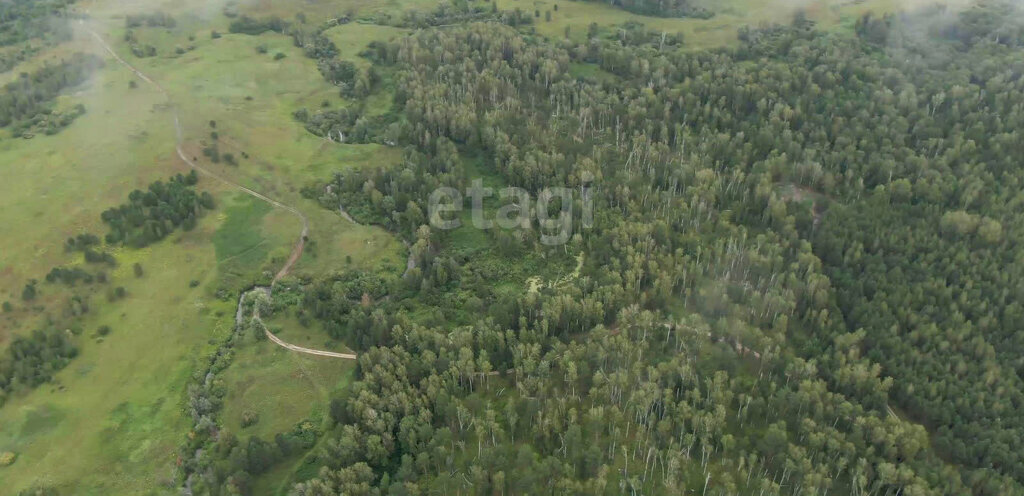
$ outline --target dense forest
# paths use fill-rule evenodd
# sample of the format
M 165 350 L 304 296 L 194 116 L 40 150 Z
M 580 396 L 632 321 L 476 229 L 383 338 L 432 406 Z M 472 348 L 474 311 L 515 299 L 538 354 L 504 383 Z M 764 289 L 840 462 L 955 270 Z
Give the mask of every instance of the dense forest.
M 409 243 L 412 263 L 404 274 L 355 272 L 289 281 L 279 303 L 360 351 L 357 381 L 330 405 L 334 425 L 309 457 L 320 473 L 292 488 L 292 495 L 377 494 L 915 494 L 1024 494 L 1021 333 L 1021 180 L 1024 53 L 1017 49 L 1021 18 L 1009 3 L 985 2 L 960 14 L 937 8 L 895 16 L 865 16 L 857 22 L 856 36 L 818 31 L 801 15 L 790 25 L 743 29 L 738 48 L 688 52 L 635 24 L 624 31 L 592 29 L 586 41 L 546 40 L 513 25 L 474 22 L 420 31 L 366 51 L 377 72 L 395 79 L 392 121 L 360 128 L 358 108 L 298 115 L 314 133 L 356 135 L 405 149 L 400 165 L 344 172 L 306 191 L 332 211 L 342 207 L 359 220 L 384 226 Z M 561 247 L 539 241 L 547 226 L 531 219 L 528 229 L 495 229 L 476 235 L 433 228 L 428 196 L 439 186 L 463 188 L 478 177 L 535 193 L 550 185 L 593 191 L 594 227 L 579 230 Z M 193 436 L 181 453 L 183 485 L 201 494 L 249 493 L 251 477 L 243 462 L 226 463 L 215 420 L 218 392 L 208 376 L 196 386 Z M 538 274 L 543 281 L 519 291 L 527 277 Z

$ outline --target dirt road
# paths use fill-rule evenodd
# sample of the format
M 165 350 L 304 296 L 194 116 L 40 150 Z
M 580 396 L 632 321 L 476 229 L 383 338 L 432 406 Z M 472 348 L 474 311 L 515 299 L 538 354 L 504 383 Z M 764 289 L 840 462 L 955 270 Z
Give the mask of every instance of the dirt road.
M 302 227 L 300 235 L 288 259 L 275 276 L 268 291 L 272 291 L 273 285 L 289 273 L 302 254 L 309 230 L 308 220 L 299 210 L 225 178 L 191 160 L 183 149 L 184 138 L 178 110 L 168 92 L 157 82 L 120 57 L 100 35 L 91 29 L 84 26 L 84 21 L 79 19 L 79 24 L 92 35 L 111 57 L 130 70 L 138 77 L 159 90 L 170 103 L 173 110 L 174 123 L 176 135 L 175 149 L 179 158 L 191 168 L 203 174 L 231 187 L 286 211 L 294 215 L 301 221 Z M 265 335 L 277 345 L 296 352 L 320 356 L 348 359 L 356 359 L 357 355 L 311 349 L 289 344 L 271 333 L 267 330 Z

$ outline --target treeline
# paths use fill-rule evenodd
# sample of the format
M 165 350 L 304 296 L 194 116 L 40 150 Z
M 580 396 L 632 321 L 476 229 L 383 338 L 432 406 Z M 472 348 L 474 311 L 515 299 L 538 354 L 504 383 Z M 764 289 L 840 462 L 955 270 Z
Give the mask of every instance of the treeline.
M 28 119 L 22 120 L 11 126 L 11 131 L 13 135 L 29 138 L 33 137 L 36 133 L 41 133 L 47 135 L 52 135 L 56 134 L 69 125 L 76 119 L 85 114 L 86 110 L 85 106 L 81 104 L 77 104 L 66 110 L 60 111 L 45 109 L 42 110 L 34 116 Z
M 498 9 L 496 2 L 476 2 L 464 0 L 452 0 L 442 3 L 430 10 L 424 11 L 409 9 L 397 15 L 386 13 L 377 13 L 373 20 L 377 23 L 399 27 L 417 29 L 432 27 L 447 26 L 471 22 L 478 22 L 491 21 L 514 27 L 533 24 L 534 20 L 533 16 L 519 8 L 505 11 Z
M 303 108 L 293 113 L 294 118 L 303 124 L 306 129 L 313 134 L 334 141 L 346 143 L 388 143 L 388 131 L 393 121 L 393 116 L 384 114 L 372 116 L 365 115 L 362 105 L 357 103 L 351 107 L 325 110 L 318 110 L 312 113 L 307 109 Z M 376 71 L 366 71 L 372 75 Z
M 46 331 L 36 330 L 28 336 L 16 336 L 11 342 L 4 356 L 0 358 L 0 407 L 14 393 L 35 387 L 50 380 L 55 373 L 66 366 L 70 359 L 77 355 L 77 348 L 73 345 L 67 332 L 51 329 Z
M 229 32 L 251 35 L 258 35 L 268 31 L 280 33 L 284 33 L 289 24 L 278 17 L 274 16 L 262 19 L 257 19 L 243 15 L 232 21 L 229 26 Z
M 130 14 L 125 17 L 125 27 L 128 29 L 133 29 L 141 27 L 162 27 L 170 29 L 176 27 L 176 21 L 173 16 L 163 12 L 157 12 L 146 14 Z
M 644 15 L 662 17 L 687 17 L 708 19 L 716 15 L 713 11 L 701 6 L 694 4 L 693 0 L 600 0 L 600 1 L 633 13 Z M 589 2 L 598 0 L 585 0 Z
M 0 128 L 16 123 L 23 128 L 30 128 L 41 124 L 49 134 L 51 129 L 55 132 L 85 111 L 74 109 L 68 113 L 54 115 L 50 107 L 54 99 L 64 90 L 83 83 L 89 78 L 92 73 L 103 65 L 102 60 L 93 55 L 80 55 L 53 65 L 48 64 L 31 74 L 23 74 L 15 80 L 5 85 L 0 93 Z
M 883 16 L 876 16 L 869 12 L 862 15 L 855 24 L 855 31 L 859 37 L 872 43 L 902 45 L 908 41 L 912 46 L 918 39 L 929 38 L 934 40 L 933 48 L 944 49 L 943 42 L 955 42 L 959 50 L 968 49 L 975 45 L 989 43 L 1017 47 L 1024 45 L 1024 29 L 1021 25 L 1019 8 L 1005 0 L 983 0 L 971 4 L 968 8 L 952 9 L 942 3 L 916 9 L 913 13 L 888 14 Z
M 340 59 L 338 49 L 324 33 L 327 29 L 349 21 L 348 17 L 343 16 L 333 22 L 315 27 L 306 26 L 303 22 L 291 23 L 274 16 L 261 19 L 242 16 L 230 22 L 229 32 L 256 35 L 269 31 L 290 35 L 296 47 L 301 48 L 306 56 L 317 61 L 318 70 L 328 82 L 339 87 L 341 96 L 349 98 L 362 98 L 371 93 L 382 79 L 374 67 L 361 71 L 351 62 Z M 387 14 L 378 14 L 377 23 L 409 28 L 419 28 L 448 25 L 468 22 L 490 20 L 513 26 L 527 25 L 533 22 L 532 16 L 517 9 L 510 11 L 500 11 L 493 2 L 487 7 L 464 1 L 451 0 L 429 11 L 407 11 L 397 18 Z M 365 55 L 371 57 L 376 54 L 372 47 Z M 311 131 L 323 127 L 314 123 Z
M 206 210 L 214 209 L 214 198 L 207 192 L 197 194 L 194 188 L 198 181 L 198 174 L 193 170 L 187 175 L 178 174 L 170 178 L 168 182 L 157 181 L 149 185 L 146 191 L 135 190 L 130 193 L 128 203 L 104 211 L 101 215 L 102 221 L 108 225 L 110 232 L 104 237 L 107 244 L 122 244 L 136 248 L 141 248 L 164 238 L 178 228 L 188 231 L 195 227 L 199 216 Z

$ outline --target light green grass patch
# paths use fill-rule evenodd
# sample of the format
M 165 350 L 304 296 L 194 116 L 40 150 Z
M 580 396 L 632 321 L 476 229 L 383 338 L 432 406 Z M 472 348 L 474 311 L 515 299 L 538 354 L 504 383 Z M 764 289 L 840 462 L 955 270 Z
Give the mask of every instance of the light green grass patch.
M 278 268 L 271 263 L 271 254 L 275 258 L 286 258 L 296 240 L 302 226 L 296 217 L 248 194 L 237 192 L 226 196 L 217 215 L 224 221 L 212 238 L 216 249 L 218 276 L 218 288 L 230 291 L 248 287 L 256 283 L 258 279 L 267 279 L 266 272 L 272 277 Z
M 308 348 L 344 353 L 353 353 L 353 351 L 343 343 L 333 339 L 327 334 L 319 320 L 313 320 L 308 327 L 302 325 L 296 317 L 289 311 L 283 311 L 269 319 L 264 320 L 268 327 L 279 337 L 289 343 Z
M 84 331 L 77 341 L 81 353 L 50 383 L 14 398 L 0 410 L 0 425 L 19 427 L 0 430 L 0 450 L 18 453 L 18 465 L 2 474 L 6 485 L 15 492 L 38 482 L 62 488 L 63 492 L 78 494 L 145 494 L 160 491 L 170 480 L 176 460 L 176 451 L 191 422 L 184 413 L 186 401 L 185 390 L 193 372 L 231 329 L 233 302 L 221 302 L 204 297 L 204 287 L 189 288 L 189 280 L 212 283 L 215 254 L 210 240 L 215 222 L 208 218 L 192 233 L 180 233 L 147 249 L 120 252 L 121 265 L 111 277 L 128 291 L 128 298 L 111 304 L 96 298 L 93 311 L 82 319 Z M 94 338 L 95 328 L 107 324 L 113 331 L 103 339 Z M 145 267 L 145 276 L 135 279 L 131 266 L 136 260 Z
M 331 394 L 344 387 L 351 381 L 355 366 L 354 361 L 300 354 L 283 349 L 268 341 L 253 342 L 248 338 L 238 347 L 231 366 L 221 374 L 227 392 L 222 417 L 224 427 L 243 439 L 255 434 L 266 440 L 272 440 L 275 434 L 290 431 L 298 422 L 310 418 L 318 425 L 326 416 L 326 408 Z M 242 418 L 247 411 L 259 414 L 259 421 L 250 427 L 242 428 Z
M 371 24 L 349 23 L 331 28 L 323 33 L 335 44 L 339 51 L 339 58 L 353 62 L 360 68 L 365 68 L 370 65 L 370 61 L 358 55 L 364 51 L 372 41 L 381 41 L 385 42 L 407 34 L 411 31 L 407 29 Z

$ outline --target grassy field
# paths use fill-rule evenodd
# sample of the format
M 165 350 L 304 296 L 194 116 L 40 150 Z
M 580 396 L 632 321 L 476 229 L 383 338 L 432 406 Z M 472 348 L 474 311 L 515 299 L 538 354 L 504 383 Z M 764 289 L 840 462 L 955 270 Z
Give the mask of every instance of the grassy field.
M 18 462 L 0 472 L 6 490 L 16 491 L 35 484 L 51 485 L 76 494 L 143 494 L 157 490 L 172 474 L 175 452 L 189 426 L 183 412 L 184 390 L 197 363 L 229 332 L 231 305 L 207 297 L 204 284 L 191 289 L 190 281 L 211 282 L 216 266 L 212 238 L 220 223 L 215 216 L 206 216 L 194 232 L 176 235 L 144 250 L 113 250 L 121 265 L 110 273 L 112 284 L 126 287 L 128 299 L 108 304 L 100 291 L 91 300 L 92 311 L 81 320 L 80 355 L 49 384 L 14 398 L 0 410 L 0 450 L 18 453 Z M 72 291 L 47 283 L 40 284 L 41 296 L 29 306 L 20 301 L 21 287 L 31 278 L 41 279 L 53 266 L 81 263 L 61 248 L 65 237 L 86 232 L 105 233 L 98 214 L 123 201 L 130 191 L 186 169 L 173 156 L 173 129 L 163 96 L 148 87 L 128 88 L 135 75 L 115 64 L 109 64 L 88 83 L 67 93 L 57 105 L 84 104 L 88 112 L 57 136 L 38 136 L 31 140 L 0 138 L 0 161 L 5 164 L 6 180 L 0 183 L 0 240 L 0 299 L 14 302 L 16 310 L 0 319 L 0 342 L 34 327 L 47 316 L 61 319 L 61 306 Z M 30 70 L 50 60 L 83 52 L 101 53 L 86 37 L 48 51 L 14 70 Z M 205 180 L 199 187 L 222 197 L 223 189 Z M 131 268 L 136 261 L 145 268 L 145 277 L 136 279 Z M 105 324 L 113 330 L 109 336 L 96 338 L 96 330 Z
M 145 494 L 161 486 L 172 474 L 176 450 L 191 421 L 183 414 L 184 390 L 195 367 L 230 331 L 232 303 L 206 298 L 202 287 L 188 288 L 191 280 L 210 282 L 215 264 L 211 242 L 216 222 L 203 222 L 198 230 L 139 252 L 122 254 L 122 269 L 114 276 L 126 286 L 130 297 L 119 303 L 98 305 L 83 321 L 84 332 L 79 340 L 80 354 L 54 381 L 8 403 L 0 411 L 0 449 L 17 453 L 19 460 L 0 475 L 8 488 L 21 489 L 37 482 L 52 485 L 74 494 Z M 140 260 L 147 272 L 140 280 L 129 274 L 131 260 Z M 93 335 L 100 325 L 109 325 L 113 331 L 102 340 Z
M 236 350 L 234 364 L 224 372 L 222 379 L 228 392 L 222 416 L 224 428 L 244 439 L 254 435 L 270 441 L 276 434 L 290 431 L 299 421 L 308 420 L 319 426 L 325 417 L 330 394 L 350 383 L 356 362 L 293 353 L 266 341 L 254 342 L 248 340 Z M 242 418 L 247 411 L 259 414 L 259 422 L 243 429 Z
M 177 235 L 143 250 L 115 250 L 120 265 L 111 278 L 128 290 L 128 299 L 113 304 L 96 297 L 92 310 L 81 322 L 80 355 L 49 384 L 11 399 L 0 411 L 0 451 L 16 452 L 18 462 L 0 470 L 6 493 L 43 483 L 73 494 L 158 494 L 173 475 L 176 451 L 190 427 L 184 392 L 199 364 L 230 332 L 235 301 L 214 298 L 215 290 L 254 280 L 288 254 L 301 228 L 297 218 L 205 178 L 199 187 L 214 193 L 219 206 L 193 232 Z M 308 134 L 290 116 L 295 109 L 339 97 L 287 37 L 209 36 L 209 29 L 227 29 L 218 4 L 104 3 L 83 2 L 98 29 L 123 55 L 162 84 L 184 113 L 188 146 L 198 152 L 216 120 L 223 140 L 221 151 L 244 150 L 252 157 L 235 168 L 220 166 L 226 176 L 301 208 L 310 217 L 312 245 L 295 269 L 312 273 L 344 267 L 346 255 L 356 264 L 401 266 L 404 256 L 401 244 L 379 229 L 354 225 L 298 194 L 309 181 L 325 179 L 336 168 L 380 164 L 401 159 L 395 151 L 376 146 L 333 145 Z M 57 314 L 69 291 L 46 284 L 33 306 L 21 304 L 20 293 L 25 282 L 73 259 L 61 249 L 65 237 L 85 232 L 104 234 L 99 212 L 122 202 L 130 191 L 187 169 L 174 155 L 172 115 L 164 96 L 146 84 L 129 87 L 135 76 L 111 59 L 90 83 L 68 93 L 60 104 L 85 103 L 88 113 L 58 135 L 27 140 L 0 138 L 0 157 L 8 177 L 0 186 L 0 240 L 0 301 L 12 301 L 17 310 L 0 318 L 0 343 L 33 327 L 44 313 Z M 258 407 L 268 435 L 318 413 L 328 392 L 347 383 L 352 363 L 296 356 L 265 343 L 244 349 L 225 379 L 237 384 L 225 407 L 225 420 L 230 427 L 236 411 Z M 176 30 L 142 29 L 139 38 L 159 48 L 159 57 L 140 61 L 131 57 L 123 43 L 123 13 L 134 7 L 144 11 L 196 8 L 197 15 L 181 16 Z M 83 32 L 75 42 L 42 52 L 47 60 L 83 51 L 103 54 Z M 179 57 L 174 50 L 193 34 L 195 49 Z M 145 276 L 137 280 L 130 269 L 136 261 L 145 268 Z M 111 334 L 101 339 L 93 335 L 101 325 L 111 326 Z M 15 70 L 30 70 L 44 61 L 40 58 L 24 63 Z M 270 55 L 256 53 L 256 43 L 271 45 Z M 273 61 L 276 51 L 287 52 L 287 58 Z
M 5 164 L 5 180 L 0 185 L 0 238 L 5 243 L 0 253 L 0 299 L 19 304 L 21 288 L 29 278 L 41 278 L 53 266 L 67 262 L 68 257 L 63 251 L 63 239 L 82 232 L 104 233 L 99 216 L 103 210 L 121 202 L 132 189 L 143 187 L 152 181 L 182 170 L 170 155 L 174 148 L 166 145 L 172 137 L 167 113 L 161 106 L 162 100 L 156 93 L 142 89 L 127 91 L 129 74 L 113 67 L 99 73 L 89 84 L 62 99 L 72 102 L 85 102 L 88 112 L 58 136 L 38 136 L 32 140 L 16 139 L 0 139 L 0 162 Z M 1 342 L 12 328 L 5 326 L 5 331 L 0 331 Z

